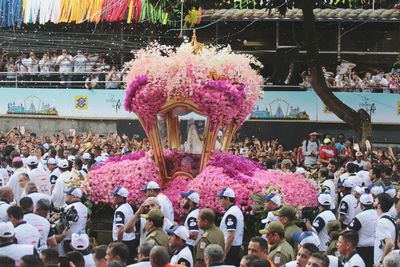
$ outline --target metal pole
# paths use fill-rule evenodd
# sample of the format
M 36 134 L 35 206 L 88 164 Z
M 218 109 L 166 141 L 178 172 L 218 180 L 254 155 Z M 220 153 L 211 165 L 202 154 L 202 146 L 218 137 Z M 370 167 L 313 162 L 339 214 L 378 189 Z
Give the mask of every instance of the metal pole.
M 280 48 L 279 47 L 279 21 L 276 21 L 276 49 Z
M 216 45 L 218 45 L 219 31 L 219 25 L 217 21 L 216 26 L 215 33 L 215 37 Z
M 375 9 L 375 0 L 373 0 L 372 5 L 373 12 Z
M 338 26 L 338 33 L 337 40 L 338 38 L 337 45 L 337 62 L 339 63 L 341 60 L 341 24 L 339 21 Z

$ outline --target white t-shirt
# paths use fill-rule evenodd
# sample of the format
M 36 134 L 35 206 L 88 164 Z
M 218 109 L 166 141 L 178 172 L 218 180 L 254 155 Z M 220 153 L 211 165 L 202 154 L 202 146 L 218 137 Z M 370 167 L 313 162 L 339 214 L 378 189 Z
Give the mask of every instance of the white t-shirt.
M 83 56 L 76 56 L 74 59 L 74 72 L 77 73 L 81 73 L 86 71 L 86 64 L 87 60 L 85 56 L 81 55 Z
M 65 191 L 66 185 L 65 183 L 71 178 L 71 174 L 70 171 L 66 171 L 62 173 L 61 173 L 56 182 L 54 188 L 52 192 L 51 198 L 53 203 L 56 208 L 59 208 L 65 205 Z
M 175 252 L 172 256 L 170 262 L 172 264 L 180 264 L 187 267 L 193 267 L 193 257 L 192 253 L 189 248 L 189 247 L 185 245 L 180 249 Z
M 331 210 L 326 210 L 317 215 L 312 224 L 313 230 L 318 236 L 320 240 L 320 244 L 319 247 L 320 251 L 321 251 L 325 252 L 327 248 L 327 244 L 330 240 L 330 236 L 328 235 L 327 226 L 330 221 L 333 221 L 337 219 Z
M 57 58 L 57 62 L 59 65 L 59 73 L 68 73 L 72 72 L 73 63 L 73 59 L 71 55 L 67 55 L 65 58 L 63 55 L 61 55 Z
M 363 182 L 365 187 L 369 187 L 372 183 L 369 175 L 369 171 L 361 170 L 358 173 L 357 171 L 357 176 L 361 178 Z
M 202 230 L 199 229 L 197 220 L 198 218 L 199 209 L 197 207 L 189 212 L 185 220 L 184 225 L 189 231 L 190 232 L 194 232 L 198 233 L 197 238 L 196 240 L 190 239 L 189 237 L 186 242 L 188 245 L 195 246 L 197 242 L 200 238 L 202 233 Z
M 38 190 L 38 192 L 48 195 L 52 194 L 51 193 L 51 187 L 50 183 L 48 179 L 47 173 L 43 170 L 38 168 L 36 168 L 29 171 L 28 174 L 31 182 L 34 182 Z
M 387 218 L 383 218 L 384 216 L 388 216 L 390 217 L 389 213 L 383 213 L 378 219 L 376 226 L 375 234 L 374 251 L 374 263 L 379 263 L 382 259 L 384 245 L 383 243 L 385 238 L 390 238 L 394 244 L 396 238 L 396 228 L 392 222 L 392 221 Z
M 359 236 L 359 240 L 358 247 L 373 247 L 375 240 L 375 230 L 378 217 L 377 213 L 375 209 L 367 209 L 358 214 L 352 221 L 349 225 L 348 228 L 352 230 L 357 231 Z
M 35 208 L 37 203 L 40 199 L 46 199 L 50 201 L 51 203 L 51 197 L 49 195 L 41 193 L 36 192 L 32 192 L 34 193 L 31 193 L 25 196 L 31 198 L 34 206 Z
M 283 267 L 297 267 L 297 260 L 293 260 L 295 261 L 291 261 L 282 266 Z
M 351 259 L 347 259 L 343 267 L 365 267 L 365 264 L 363 260 L 360 256 L 359 254 L 355 253 L 349 258 Z
M 0 222 L 8 222 L 9 220 L 7 212 L 7 210 L 10 206 L 10 204 L 9 203 L 4 201 L 0 201 Z
M 0 172 L 2 181 L 1 187 L 2 186 L 6 185 L 9 179 L 9 174 L 6 168 L 0 168 Z
M 14 197 L 17 202 L 19 202 L 23 192 L 23 188 L 19 185 L 18 178 L 19 174 L 23 173 L 27 173 L 28 171 L 26 168 L 22 167 L 20 168 L 18 168 L 10 178 L 6 186 L 11 187 L 12 190 L 14 194 Z
M 220 228 L 223 233 L 226 241 L 228 231 L 235 231 L 234 240 L 233 238 L 232 246 L 241 246 L 243 242 L 244 223 L 244 219 L 243 214 L 239 207 L 235 206 L 237 205 L 231 205 L 226 211 L 221 221 Z
M 49 221 L 41 216 L 38 215 L 31 212 L 30 213 L 26 213 L 24 216 L 24 220 L 29 224 L 30 224 L 37 229 L 40 235 L 40 240 L 38 250 L 41 251 L 48 248 L 47 244 L 47 240 L 50 238 L 54 237 L 54 234 L 52 230 L 51 232 L 51 229 Z
M 96 267 L 93 257 L 92 253 L 87 253 L 89 254 L 83 255 L 85 262 L 85 267 Z
M 171 202 L 167 196 L 162 193 L 159 193 L 156 197 L 159 202 L 161 207 L 160 209 L 164 216 L 166 218 L 172 222 L 174 222 L 174 210 Z
M 327 179 L 322 182 L 322 186 L 328 187 L 330 191 L 329 194 L 330 195 L 332 200 L 331 209 L 335 209 L 335 204 L 336 198 L 335 193 L 336 195 L 336 187 L 332 179 Z
M 343 224 L 348 226 L 355 216 L 355 211 L 357 207 L 358 202 L 356 198 L 351 194 L 347 194 L 349 195 L 344 196 L 341 201 L 339 205 L 339 214 L 341 214 L 345 215 L 345 218 Z
M 28 223 L 24 221 L 15 226 L 14 231 L 15 229 L 15 237 L 17 241 L 18 244 L 26 244 L 31 245 L 36 248 L 40 247 L 39 246 L 39 243 L 41 236 L 39 232 L 35 227 Z
M 81 233 L 86 231 L 86 226 L 88 214 L 88 209 L 83 203 L 79 202 L 75 202 L 70 204 L 66 207 L 66 211 L 70 209 L 73 206 L 76 210 L 78 214 L 78 218 L 77 222 L 73 222 L 70 226 L 70 227 L 65 238 L 65 240 L 71 240 L 71 237 L 73 233 Z
M 119 227 L 124 227 L 126 224 L 133 216 L 134 215 L 132 207 L 127 203 L 124 203 L 117 208 L 114 214 L 113 224 L 112 235 L 113 241 L 117 241 L 118 240 L 117 231 Z M 124 232 L 122 240 L 125 241 L 135 240 L 135 232 L 129 233 Z
M 26 255 L 33 255 L 35 254 L 35 250 L 33 246 L 32 245 L 20 244 L 9 244 L 4 246 L 0 246 L 0 255 L 6 255 L 16 261 L 16 267 L 20 267 L 21 265 L 21 258 Z

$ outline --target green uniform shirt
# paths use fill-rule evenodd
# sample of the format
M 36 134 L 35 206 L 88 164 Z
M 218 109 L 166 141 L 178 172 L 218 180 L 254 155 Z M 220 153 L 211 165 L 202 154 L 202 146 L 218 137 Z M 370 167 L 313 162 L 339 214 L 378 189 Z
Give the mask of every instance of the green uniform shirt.
M 295 260 L 295 258 L 294 251 L 290 244 L 284 239 L 283 239 L 271 246 L 269 254 L 269 257 L 273 263 L 277 266 L 281 266 L 291 261 Z
M 204 249 L 210 244 L 217 244 L 221 246 L 224 251 L 225 246 L 223 233 L 219 228 L 214 225 L 213 226 L 205 231 L 204 231 L 195 248 L 195 260 L 204 260 Z
M 164 246 L 165 247 L 169 250 L 169 242 L 168 235 L 164 232 L 162 228 L 155 228 L 155 229 L 149 232 L 146 236 L 146 241 L 150 241 L 152 240 L 154 241 L 156 245 Z
M 285 237 L 286 241 L 293 247 L 297 246 L 293 240 L 292 239 L 294 233 L 297 232 L 302 232 L 302 229 L 301 229 L 296 225 L 292 222 L 291 222 L 284 226 Z

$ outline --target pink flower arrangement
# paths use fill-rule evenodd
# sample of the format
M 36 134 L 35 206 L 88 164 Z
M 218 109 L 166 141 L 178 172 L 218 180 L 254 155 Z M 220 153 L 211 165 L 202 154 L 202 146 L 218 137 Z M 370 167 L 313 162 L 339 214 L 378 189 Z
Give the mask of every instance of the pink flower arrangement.
M 219 204 L 217 195 L 223 188 L 230 187 L 236 192 L 236 204 L 241 207 L 244 213 L 249 214 L 251 209 L 251 205 L 256 203 L 250 198 L 250 194 L 264 194 L 266 189 L 273 188 L 282 193 L 284 203 L 301 207 L 312 207 L 316 205 L 317 189 L 313 181 L 298 174 L 264 170 L 256 163 L 248 159 L 228 153 L 215 153 L 210 160 L 206 168 L 193 179 L 180 176 L 170 181 L 162 188 L 162 192 L 168 196 L 174 205 L 177 219 L 183 214 L 180 193 L 184 191 L 195 190 L 200 194 L 200 207 L 209 207 L 214 209 L 218 212 L 223 212 L 223 208 Z M 139 206 L 146 196 L 140 191 L 149 180 L 160 182 L 156 166 L 151 157 L 150 153 L 141 156 L 137 154 L 131 158 L 115 158 L 92 171 L 85 180 L 82 187 L 90 196 L 93 202 L 97 203 L 102 202 L 110 205 L 112 200 L 110 193 L 118 186 L 126 187 L 130 193 L 128 200 L 133 206 Z M 166 158 L 183 157 L 188 154 L 181 152 L 165 151 Z
M 208 46 L 195 55 L 192 51 L 191 43 L 185 42 L 180 47 L 176 48 L 155 43 L 149 45 L 146 49 L 142 49 L 135 53 L 135 59 L 130 62 L 130 71 L 128 75 L 128 86 L 126 91 L 125 104 L 126 110 L 137 113 L 145 121 L 147 130 L 149 130 L 148 120 L 152 121 L 167 99 L 177 97 L 191 100 L 196 103 L 202 112 L 208 116 L 211 122 L 211 128 L 221 121 L 223 126 L 229 125 L 233 121 L 238 124 L 242 124 L 262 93 L 263 78 L 251 66 L 261 68 L 262 64 L 251 55 L 233 53 L 230 47 Z

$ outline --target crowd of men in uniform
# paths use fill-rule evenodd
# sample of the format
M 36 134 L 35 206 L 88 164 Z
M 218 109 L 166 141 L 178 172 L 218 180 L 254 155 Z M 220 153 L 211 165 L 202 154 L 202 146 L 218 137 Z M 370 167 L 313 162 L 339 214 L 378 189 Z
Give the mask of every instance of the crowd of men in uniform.
M 337 162 L 331 159 L 318 172 L 318 210 L 310 211 L 286 205 L 283 197 L 278 191 L 262 196 L 266 215 L 261 222 L 262 226 L 259 235 L 250 238 L 249 242 L 244 242 L 245 223 L 242 211 L 236 204 L 236 193 L 230 188 L 223 188 L 216 197 L 225 211 L 220 221 L 213 209 L 198 207 L 202 200 L 196 191 L 181 192 L 183 206 L 188 212 L 183 224 L 177 224 L 173 205 L 154 180 L 146 184 L 142 191 L 147 198 L 136 211 L 127 201 L 130 192 L 126 188 L 116 187 L 112 194 L 115 207 L 112 230 L 112 242 L 107 245 L 93 246 L 86 232 L 89 210 L 82 202 L 83 192 L 78 188 L 68 187 L 67 182 L 74 171 L 86 177 L 92 165 L 101 161 L 102 156 L 91 153 L 61 154 L 51 149 L 47 150 L 45 160 L 22 148 L 8 152 L 8 160 L 1 158 L 0 177 L 2 184 L 0 188 L 0 266 L 89 266 L 125 266 L 146 267 L 185 266 L 189 267 L 222 266 L 260 267 L 265 266 L 324 266 L 400 266 L 400 254 L 397 248 L 397 236 L 398 202 L 396 186 L 392 185 L 385 162 L 347 161 L 344 172 L 339 170 Z M 51 224 L 64 226 L 55 229 Z

